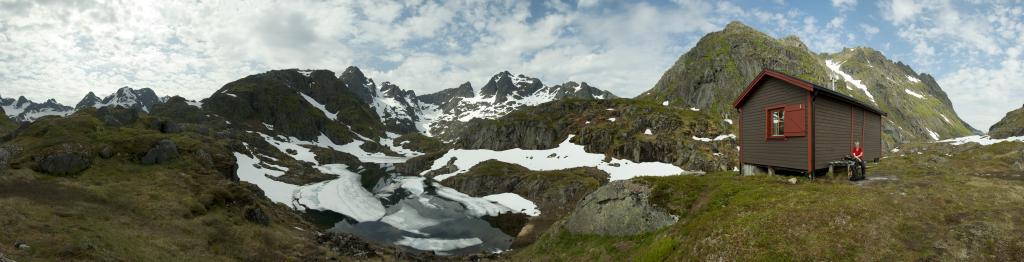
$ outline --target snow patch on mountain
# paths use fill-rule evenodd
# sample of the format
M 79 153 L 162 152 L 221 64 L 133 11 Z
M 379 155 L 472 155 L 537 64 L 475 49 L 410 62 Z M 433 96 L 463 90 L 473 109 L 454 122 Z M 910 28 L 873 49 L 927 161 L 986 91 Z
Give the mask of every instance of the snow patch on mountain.
M 918 78 L 908 75 L 906 75 L 907 80 L 914 83 L 920 83 L 920 80 Z
M 706 142 L 719 141 L 727 139 L 736 139 L 736 136 L 733 134 L 722 134 L 724 135 L 720 135 L 713 138 L 705 138 L 694 136 L 692 136 L 692 139 L 698 141 Z
M 1003 142 L 1024 142 L 1024 136 L 1009 137 L 1002 139 L 994 139 L 986 135 L 975 135 L 969 136 L 949 139 L 938 141 L 944 143 L 949 143 L 953 145 L 962 145 L 968 143 L 977 143 L 981 145 L 990 145 Z
M 316 101 L 311 97 L 303 93 L 299 92 L 299 93 L 308 103 L 322 112 L 330 119 L 333 121 L 337 121 L 337 113 L 333 113 L 327 110 L 324 104 L 322 104 Z
M 441 157 L 434 161 L 432 167 L 421 174 L 444 168 L 449 161 L 454 159 L 454 165 L 459 169 L 453 172 L 436 176 L 435 180 L 440 181 L 459 174 L 467 172 L 471 167 L 488 160 L 493 160 L 520 165 L 532 170 L 539 171 L 556 170 L 580 167 L 594 167 L 609 173 L 611 181 L 622 180 L 640 176 L 666 176 L 682 174 L 688 172 L 668 163 L 652 162 L 637 163 L 629 160 L 613 158 L 608 162 L 603 161 L 606 155 L 585 152 L 584 146 L 575 144 L 570 141 L 574 135 L 570 135 L 567 139 L 560 143 L 558 147 L 552 149 L 536 150 L 513 149 L 501 151 L 478 149 L 474 150 L 462 149 L 451 150 Z
M 876 103 L 874 98 L 868 89 L 867 86 L 862 83 L 862 81 L 856 79 L 850 75 L 841 70 L 841 63 L 836 63 L 830 59 L 825 61 L 826 66 L 833 72 L 838 75 L 842 77 L 846 82 L 863 91 L 866 95 L 872 102 L 872 103 Z
M 905 89 L 904 92 L 912 96 L 916 97 L 920 99 L 923 99 L 924 97 L 923 95 L 915 92 L 909 89 Z
M 926 130 L 929 136 L 934 140 L 939 140 L 940 136 L 935 132 L 930 129 L 926 128 Z

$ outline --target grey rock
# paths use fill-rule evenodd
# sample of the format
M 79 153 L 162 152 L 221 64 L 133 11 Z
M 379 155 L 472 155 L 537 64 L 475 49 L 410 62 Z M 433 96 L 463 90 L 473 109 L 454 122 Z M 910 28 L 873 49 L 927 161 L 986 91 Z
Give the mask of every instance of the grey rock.
M 145 165 L 160 164 L 166 163 L 179 157 L 179 155 L 176 144 L 173 141 L 166 139 L 160 141 L 143 156 L 140 162 Z
M 440 105 L 445 104 L 453 99 L 458 98 L 466 98 L 474 96 L 474 91 L 470 82 L 466 82 L 455 88 L 446 89 L 435 93 L 418 96 L 418 100 L 422 102 L 431 104 Z
M 15 260 L 8 258 L 2 253 L 0 253 L 0 262 L 16 262 Z
M 162 133 L 178 133 L 182 131 L 179 125 L 173 121 L 161 119 L 154 119 L 150 124 L 150 128 L 161 132 Z
M 99 154 L 100 157 L 106 159 L 112 158 L 114 154 L 113 149 L 111 146 L 107 145 L 100 149 Z
M 11 153 L 6 149 L 4 148 L 0 148 L 0 175 L 5 174 L 7 170 L 9 162 L 11 157 Z
M 639 182 L 627 180 L 611 182 L 585 197 L 579 204 L 576 209 L 565 221 L 564 228 L 571 233 L 622 236 L 635 235 L 656 230 L 674 224 L 678 219 L 660 208 L 648 203 L 651 196 L 651 187 Z
M 90 156 L 81 145 L 73 144 L 63 144 L 60 149 L 51 152 L 42 156 L 38 159 L 35 169 L 40 172 L 57 175 L 70 175 L 79 173 L 88 168 L 91 164 Z
M 266 226 L 270 224 L 270 219 L 264 212 L 261 208 L 257 207 L 248 207 L 245 211 L 244 217 L 248 221 L 261 225 Z
M 206 150 L 202 149 L 199 149 L 194 152 L 195 157 L 199 163 L 203 164 L 205 166 L 213 166 L 214 162 L 213 161 L 212 155 L 209 154 Z
M 22 242 L 18 241 L 20 242 L 16 242 L 14 246 L 18 249 L 21 250 L 27 250 L 31 248 L 27 243 Z
M 1014 169 L 1021 171 L 1024 171 L 1024 165 L 1021 160 L 1016 160 L 1013 165 Z M 0 168 L 2 168 L 1 166 Z

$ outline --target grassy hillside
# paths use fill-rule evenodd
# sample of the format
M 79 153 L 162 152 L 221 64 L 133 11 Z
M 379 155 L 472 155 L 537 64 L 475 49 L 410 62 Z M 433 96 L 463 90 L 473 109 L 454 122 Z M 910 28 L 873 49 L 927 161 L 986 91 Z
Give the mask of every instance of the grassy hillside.
M 656 188 L 651 201 L 664 207 L 680 217 L 680 222 L 656 232 L 632 237 L 612 237 L 570 234 L 562 230 L 552 230 L 533 245 L 513 255 L 516 260 L 532 261 L 583 260 L 629 260 L 652 261 L 707 260 L 851 260 L 866 261 L 932 260 L 939 259 L 1004 261 L 1024 259 L 1024 178 L 1021 171 L 1011 172 L 1013 163 L 1024 158 L 1024 143 L 1004 143 L 985 147 L 970 145 L 956 147 L 936 144 L 922 145 L 921 154 L 913 153 L 887 158 L 882 163 L 869 166 L 871 181 L 849 182 L 844 179 L 800 179 L 796 185 L 785 182 L 792 177 L 738 176 L 732 172 L 698 176 L 640 178 Z
M 994 138 L 1003 138 L 1015 136 L 1020 136 L 1024 135 L 1024 108 L 1020 108 L 1009 112 L 998 122 L 991 127 L 989 131 L 989 135 Z
M 5 143 L 0 148 L 15 152 L 8 175 L 0 175 L 0 236 L 0 253 L 19 261 L 114 260 L 144 261 L 177 260 L 194 261 L 281 260 L 322 257 L 330 252 L 317 246 L 311 226 L 286 207 L 272 203 L 261 195 L 261 191 L 251 185 L 234 182 L 227 175 L 233 173 L 234 160 L 226 150 L 230 141 L 196 132 L 163 133 L 149 128 L 149 116 L 142 115 L 133 123 L 118 127 L 106 125 L 93 115 L 96 110 L 85 110 L 66 118 L 44 118 L 34 123 L 13 140 Z M 59 176 L 35 172 L 39 161 L 53 153 L 69 150 L 90 161 L 85 171 Z M 142 165 L 139 160 L 155 142 L 164 139 L 175 141 L 180 155 L 177 159 L 154 165 Z M 15 248 L 13 243 L 26 243 L 29 249 Z M 230 172 L 226 175 L 220 168 L 226 164 Z

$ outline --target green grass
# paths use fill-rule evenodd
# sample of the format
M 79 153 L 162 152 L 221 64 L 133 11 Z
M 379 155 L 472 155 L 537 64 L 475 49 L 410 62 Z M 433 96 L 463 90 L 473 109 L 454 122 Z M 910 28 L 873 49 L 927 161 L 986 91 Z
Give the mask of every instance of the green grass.
M 613 237 L 570 234 L 557 228 L 550 231 L 535 244 L 513 255 L 516 260 L 599 260 L 603 261 L 756 260 L 925 260 L 966 255 L 967 260 L 1020 260 L 1024 251 L 1024 183 L 1020 180 L 924 171 L 882 170 L 908 163 L 886 160 L 882 164 L 871 166 L 869 176 L 883 176 L 890 179 L 857 183 L 841 180 L 800 178 L 797 185 L 784 182 L 791 177 L 739 176 L 733 173 L 719 173 L 702 176 L 650 177 L 640 178 L 654 186 L 652 202 L 680 217 L 679 222 L 658 232 L 629 237 Z M 914 169 L 912 164 L 903 169 Z

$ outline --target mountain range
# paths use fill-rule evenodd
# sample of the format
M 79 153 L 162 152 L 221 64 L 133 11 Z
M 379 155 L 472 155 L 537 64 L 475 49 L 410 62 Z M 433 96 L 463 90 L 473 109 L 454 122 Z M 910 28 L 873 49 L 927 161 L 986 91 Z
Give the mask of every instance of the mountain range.
M 0 172 L 0 194 L 38 198 L 44 205 L 18 203 L 0 212 L 52 214 L 44 209 L 53 205 L 67 206 L 55 215 L 19 220 L 10 232 L 26 232 L 55 223 L 83 223 L 68 227 L 73 239 L 87 239 L 62 246 L 66 236 L 54 237 L 38 254 L 46 256 L 103 260 L 105 252 L 150 252 L 167 256 L 189 247 L 191 261 L 230 258 L 241 260 L 315 260 L 332 254 L 344 257 L 402 256 L 408 252 L 476 256 L 525 247 L 539 255 L 558 245 L 602 245 L 602 240 L 583 237 L 562 244 L 563 229 L 586 236 L 601 235 L 623 236 L 645 231 L 660 238 L 650 246 L 676 246 L 661 237 L 677 231 L 656 231 L 668 225 L 704 222 L 693 218 L 702 212 L 718 214 L 735 203 L 745 209 L 738 220 L 750 221 L 749 213 L 768 209 L 789 212 L 802 203 L 770 196 L 826 192 L 834 183 L 813 184 L 811 192 L 772 177 L 747 180 L 736 176 L 738 151 L 732 101 L 758 72 L 767 67 L 809 81 L 874 105 L 888 113 L 883 123 L 883 144 L 893 159 L 905 148 L 978 132 L 958 117 L 945 93 L 930 75 L 919 72 L 868 47 L 848 48 L 833 54 L 812 52 L 795 35 L 777 39 L 735 21 L 720 31 L 708 34 L 674 63 L 651 89 L 634 98 L 621 98 L 582 81 L 549 85 L 536 78 L 504 71 L 496 73 L 477 89 L 469 82 L 423 96 L 388 81 L 372 80 L 354 65 L 341 71 L 289 69 L 267 71 L 228 82 L 207 98 L 195 102 L 178 96 L 160 97 L 153 90 L 124 87 L 102 98 L 90 91 L 72 108 L 50 100 L 39 104 L 24 98 L 0 98 Z M 1016 110 L 989 131 L 1002 137 L 1022 135 L 1021 110 Z M 168 246 L 140 245 L 139 235 L 158 238 Z M 740 201 L 754 198 L 788 208 L 768 208 Z M 999 166 L 1011 166 L 1016 155 L 999 153 Z M 839 204 L 812 199 L 815 204 L 860 208 L 860 202 Z M 927 163 L 949 163 L 948 155 L 928 155 Z M 833 216 L 851 222 L 845 209 Z M 40 198 L 36 191 L 58 193 Z M 118 226 L 103 224 L 116 217 Z M 634 248 L 622 246 L 597 252 Z

